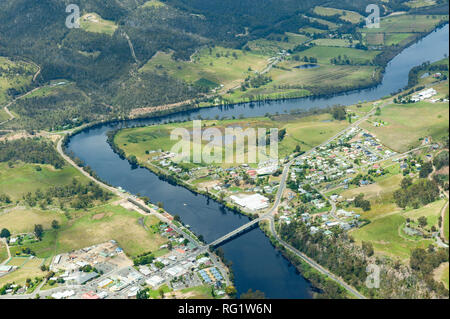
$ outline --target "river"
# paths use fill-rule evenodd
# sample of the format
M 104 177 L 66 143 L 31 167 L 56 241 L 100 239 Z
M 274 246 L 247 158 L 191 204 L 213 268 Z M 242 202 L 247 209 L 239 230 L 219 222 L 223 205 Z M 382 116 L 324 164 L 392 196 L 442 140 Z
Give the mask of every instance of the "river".
M 276 112 L 283 113 L 295 109 L 306 109 L 314 107 L 324 107 L 337 104 L 348 105 L 363 101 L 375 100 L 406 87 L 408 80 L 409 69 L 426 61 L 436 61 L 449 54 L 448 43 L 448 25 L 431 33 L 421 40 L 405 49 L 388 64 L 381 84 L 374 88 L 346 93 L 329 98 L 307 98 L 258 104 L 244 104 L 233 106 L 197 109 L 192 111 L 173 114 L 156 119 L 140 119 L 114 123 L 108 123 L 98 127 L 87 129 L 73 136 L 69 141 L 68 149 L 92 168 L 101 179 L 116 187 L 120 186 L 131 193 L 149 197 L 154 202 L 162 202 L 166 210 L 173 215 L 179 215 L 185 224 L 189 224 L 196 234 L 202 234 L 206 241 L 210 242 L 235 229 L 250 220 L 245 216 L 235 213 L 203 195 L 197 195 L 182 187 L 173 185 L 159 179 L 155 174 L 144 168 L 133 169 L 129 163 L 114 153 L 106 141 L 106 133 L 118 128 L 161 123 L 168 120 L 185 120 L 199 116 L 213 119 L 216 115 L 229 117 L 236 116 L 253 117 Z M 256 228 L 231 241 L 222 245 L 226 259 L 232 261 L 232 267 L 235 277 L 235 284 L 239 295 L 251 288 L 263 291 L 268 298 L 312 298 L 312 286 L 298 272 L 271 244 L 260 229 Z

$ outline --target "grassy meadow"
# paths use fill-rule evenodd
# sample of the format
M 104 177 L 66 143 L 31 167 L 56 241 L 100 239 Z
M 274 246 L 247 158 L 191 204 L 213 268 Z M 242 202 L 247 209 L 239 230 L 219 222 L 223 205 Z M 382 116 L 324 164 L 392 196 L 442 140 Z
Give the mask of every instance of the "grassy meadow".
M 295 119 L 295 116 L 289 116 L 271 119 L 267 118 L 255 118 L 242 120 L 238 119 L 230 120 L 210 120 L 202 121 L 203 129 L 212 128 L 218 129 L 224 135 L 226 127 L 240 127 L 244 130 L 247 128 L 266 128 L 268 132 L 270 128 L 286 129 L 286 137 L 279 143 L 278 150 L 280 158 L 292 153 L 297 144 L 303 150 L 307 150 L 319 144 L 329 138 L 348 125 L 347 121 L 334 121 L 329 113 L 318 115 Z M 118 147 L 124 150 L 127 156 L 135 155 L 140 163 L 145 163 L 156 154 L 146 154 L 146 151 L 157 150 L 161 149 L 168 152 L 179 140 L 170 140 L 170 134 L 173 129 L 180 127 L 192 132 L 192 122 L 181 123 L 161 125 L 138 128 L 133 128 L 121 130 L 115 137 L 115 142 Z M 232 163 L 223 163 L 222 166 L 232 166 Z M 203 148 L 209 141 L 202 141 Z M 192 141 L 189 148 L 193 148 Z M 228 160 L 222 157 L 222 160 Z M 223 148 L 221 148 L 223 154 Z
M 322 16 L 328 16 L 339 15 L 339 18 L 345 21 L 355 24 L 359 23 L 363 18 L 358 12 L 351 11 L 349 10 L 345 10 L 332 8 L 319 6 L 314 7 L 314 13 L 315 13 Z
M 449 123 L 449 112 L 448 103 L 434 103 L 422 101 L 421 102 L 408 104 L 397 104 L 389 105 L 382 109 L 381 115 L 376 118 L 388 123 L 381 127 L 375 127 L 371 124 L 366 122 L 360 126 L 375 134 L 380 139 L 383 144 L 398 152 L 404 152 L 421 144 L 420 138 L 430 136 L 435 140 L 439 140 L 448 135 Z
M 12 167 L 9 167 L 7 163 L 0 163 L 0 194 L 6 194 L 10 196 L 13 201 L 20 200 L 25 193 L 34 192 L 38 189 L 45 190 L 55 185 L 66 185 L 71 183 L 74 178 L 85 180 L 87 180 L 79 171 L 71 166 L 66 166 L 61 169 L 56 169 L 50 165 L 27 164 L 20 162 L 15 162 Z M 42 170 L 38 171 L 38 166 Z
M 117 25 L 112 21 L 106 20 L 96 13 L 87 13 L 80 18 L 80 25 L 82 29 L 88 32 L 101 33 L 109 35 L 115 34 L 114 33 L 117 28 Z
M 0 215 L 0 227 L 6 227 L 14 234 L 33 231 L 35 224 L 42 224 L 45 231 L 42 241 L 21 246 L 10 246 L 12 256 L 23 247 L 27 247 L 34 251 L 37 257 L 48 258 L 58 254 L 105 242 L 112 239 L 116 240 L 129 256 L 134 256 L 149 251 L 157 252 L 160 246 L 166 243 L 167 239 L 154 232 L 151 226 L 158 224 L 159 220 L 152 216 L 143 216 L 138 213 L 113 204 L 107 204 L 84 211 L 72 211 L 65 213 L 56 210 L 44 211 L 38 209 L 22 208 L 14 209 Z M 59 220 L 60 229 L 51 229 L 51 220 Z M 145 219 L 146 229 L 139 222 L 140 218 Z
M 14 61 L 5 57 L 0 56 L 0 105 L 4 104 L 6 101 L 11 100 L 7 93 L 9 89 L 15 89 L 20 91 L 29 85 L 31 82 L 35 73 L 37 72 L 37 68 L 33 65 L 29 63 L 22 61 Z M 6 117 L 1 111 L 0 114 L 0 122 L 2 121 L 2 117 Z
M 203 79 L 213 83 L 217 87 L 222 84 L 226 90 L 240 85 L 241 81 L 250 75 L 254 74 L 254 71 L 261 71 L 266 67 L 269 56 L 265 56 L 240 50 L 236 50 L 219 47 L 209 49 L 205 47 L 191 57 L 192 62 L 178 61 L 172 60 L 172 54 L 168 53 L 159 52 L 148 62 L 141 68 L 141 72 L 150 71 L 159 73 L 164 72 L 181 80 L 191 83 L 202 83 L 198 81 Z
M 7 283 L 15 282 L 15 283 L 23 286 L 28 278 L 34 280 L 35 277 L 41 277 L 47 274 L 40 269 L 40 267 L 45 261 L 44 259 L 36 258 L 31 259 L 27 258 L 12 258 L 12 260 L 6 264 L 9 265 L 13 265 L 20 266 L 20 268 L 9 274 L 4 276 L 0 277 L 0 287 Z

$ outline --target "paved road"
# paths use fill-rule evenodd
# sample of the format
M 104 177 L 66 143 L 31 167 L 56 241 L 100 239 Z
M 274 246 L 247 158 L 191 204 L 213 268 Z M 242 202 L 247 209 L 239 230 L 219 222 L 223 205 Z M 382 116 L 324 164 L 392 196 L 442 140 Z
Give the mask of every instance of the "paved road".
M 270 225 L 271 231 L 278 242 L 280 243 L 287 249 L 294 253 L 304 261 L 312 267 L 333 280 L 343 287 L 349 292 L 355 296 L 360 299 L 366 299 L 366 297 L 359 293 L 356 289 L 349 285 L 343 280 L 332 273 L 298 250 L 292 246 L 281 239 L 276 232 L 274 220 L 273 218 L 270 218 Z
M 320 272 L 328 276 L 342 286 L 352 294 L 361 299 L 365 299 L 366 298 L 354 288 L 345 283 L 342 279 L 339 278 L 307 256 L 279 238 L 274 225 L 274 214 L 277 210 L 281 200 L 284 190 L 286 186 L 286 182 L 290 168 L 293 164 L 293 163 L 299 159 L 307 156 L 318 149 L 326 145 L 345 133 L 352 128 L 358 126 L 376 112 L 376 107 L 373 107 L 365 116 L 348 126 L 324 142 L 293 159 L 284 166 L 282 176 L 274 205 L 272 207 L 264 216 L 270 220 L 271 230 L 276 239 L 286 248 L 294 252 L 297 256 L 301 258 L 311 266 Z M 333 216 L 336 209 L 334 202 L 330 201 L 332 206 Z M 390 101 L 379 107 L 382 108 L 386 106 L 393 103 Z
M 216 245 L 253 225 L 257 222 L 268 219 L 271 225 L 271 230 L 277 240 L 286 248 L 292 251 L 311 266 L 320 272 L 330 277 L 358 298 L 366 298 L 355 290 L 356 289 L 348 285 L 343 281 L 302 253 L 279 238 L 274 225 L 274 216 L 276 213 L 286 187 L 286 182 L 288 178 L 290 168 L 296 160 L 307 156 L 318 149 L 326 145 L 345 133 L 350 129 L 359 125 L 376 112 L 376 107 L 373 107 L 365 116 L 345 128 L 321 144 L 294 158 L 284 165 L 279 187 L 276 195 L 274 203 L 269 210 L 258 218 L 240 227 L 225 235 L 206 246 L 207 247 Z M 333 201 L 329 200 L 332 206 L 331 214 L 335 219 L 340 220 L 335 216 L 336 206 Z M 381 108 L 393 103 L 390 101 L 380 106 Z
M 4 106 L 4 110 L 8 115 L 10 118 L 0 123 L 0 126 L 10 121 L 15 119 L 15 118 L 14 114 L 7 108 L 11 105 L 17 100 L 18 100 L 32 93 L 41 88 L 42 87 L 37 87 L 26 93 L 14 99 L 6 105 Z M 33 62 L 28 62 L 31 63 L 38 67 L 38 71 L 34 74 L 33 78 L 33 82 L 34 82 L 41 71 L 41 67 L 36 64 Z

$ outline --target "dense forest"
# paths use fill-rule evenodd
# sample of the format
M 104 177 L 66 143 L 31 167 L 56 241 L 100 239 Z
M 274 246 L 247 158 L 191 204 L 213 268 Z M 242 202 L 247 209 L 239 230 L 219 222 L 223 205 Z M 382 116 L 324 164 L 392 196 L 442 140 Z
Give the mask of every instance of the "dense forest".
M 58 169 L 64 166 L 64 161 L 56 151 L 54 145 L 50 142 L 37 138 L 30 138 L 28 139 L 16 139 L 18 140 L 0 142 L 0 162 L 12 162 L 20 160 L 27 163 L 44 164 L 49 164 Z
M 313 10 L 316 5 L 330 6 L 352 10 L 364 15 L 366 6 L 370 3 L 379 3 L 383 15 L 398 10 L 408 9 L 404 4 L 405 0 L 397 0 L 386 3 L 380 0 L 346 0 L 342 1 L 312 0 L 303 1 L 295 0 L 248 0 L 212 1 L 194 0 L 187 1 L 175 0 L 162 0 L 163 5 L 144 5 L 147 0 L 77 0 L 81 13 L 95 12 L 103 18 L 113 22 L 117 27 L 112 34 L 88 32 L 82 29 L 70 29 L 65 26 L 66 6 L 72 1 L 50 0 L 35 1 L 19 0 L 2 0 L 0 4 L 0 56 L 4 56 L 31 60 L 42 68 L 34 84 L 38 85 L 57 79 L 65 79 L 74 83 L 76 87 L 50 97 L 37 97 L 18 102 L 11 107 L 22 119 L 8 123 L 9 128 L 48 129 L 76 126 L 86 122 L 127 115 L 132 108 L 162 105 L 190 100 L 204 93 L 204 88 L 178 80 L 166 74 L 143 73 L 139 70 L 157 51 L 172 52 L 174 59 L 189 60 L 192 54 L 205 45 L 220 45 L 231 48 L 244 48 L 249 41 L 272 36 L 307 26 L 327 30 L 328 26 L 319 21 L 304 16 L 305 12 L 310 17 L 318 17 Z M 356 34 L 357 26 L 332 15 L 328 20 L 337 22 L 339 26 L 338 33 Z M 329 87 L 329 93 L 350 89 L 343 84 L 337 88 Z M 251 84 L 255 88 L 262 83 L 256 77 Z M 311 94 L 321 94 L 315 87 L 310 87 Z M 11 98 L 21 93 L 11 91 Z M 367 87 L 369 83 L 361 83 L 360 88 Z M 348 63 L 345 59 L 335 63 Z

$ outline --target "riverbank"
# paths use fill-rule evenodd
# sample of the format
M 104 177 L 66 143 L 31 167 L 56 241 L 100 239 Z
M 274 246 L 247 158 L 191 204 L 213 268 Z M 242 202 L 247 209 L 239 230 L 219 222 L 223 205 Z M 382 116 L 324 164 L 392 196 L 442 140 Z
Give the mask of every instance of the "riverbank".
M 280 93 L 274 96 L 257 94 L 250 98 L 242 97 L 230 99 L 222 95 L 213 95 L 198 99 L 193 103 L 189 101 L 175 103 L 173 108 L 167 108 L 162 111 L 158 110 L 158 106 L 155 107 L 156 111 L 151 111 L 149 107 L 139 109 L 133 109 L 127 119 L 144 119 L 156 117 L 169 114 L 171 112 L 176 112 L 196 109 L 200 108 L 225 107 L 232 105 L 237 106 L 244 104 L 254 104 L 278 101 L 285 101 L 306 98 L 318 99 L 321 98 L 328 98 L 345 93 L 347 94 L 363 90 L 376 88 L 381 83 L 388 64 L 401 52 L 405 49 L 418 42 L 432 33 L 448 24 L 448 20 L 443 20 L 428 32 L 420 32 L 407 41 L 401 42 L 401 45 L 394 45 L 387 47 L 376 56 L 374 60 L 374 64 L 376 68 L 371 76 L 372 82 L 364 84 L 359 83 L 352 87 L 333 89 L 329 88 L 328 92 L 310 91 L 308 95 L 303 93 L 295 94 L 290 93 L 286 94 Z
M 131 168 L 129 163 L 119 158 L 106 142 L 106 132 L 123 127 L 146 124 L 156 124 L 171 120 L 186 120 L 198 115 L 204 118 L 227 115 L 237 117 L 244 112 L 244 117 L 253 117 L 284 110 L 306 109 L 312 106 L 322 107 L 337 104 L 349 105 L 366 100 L 375 100 L 397 90 L 407 84 L 407 77 L 410 67 L 418 65 L 424 61 L 441 59 L 443 54 L 449 51 L 444 42 L 448 31 L 446 29 L 436 33 L 409 49 L 390 64 L 384 77 L 383 84 L 376 89 L 355 94 L 339 96 L 331 99 L 299 99 L 294 102 L 289 101 L 272 104 L 267 103 L 251 107 L 247 105 L 235 107 L 199 109 L 186 113 L 179 113 L 160 118 L 122 122 L 117 121 L 113 124 L 99 125 L 74 136 L 69 141 L 68 149 L 78 156 L 103 179 L 112 184 L 122 186 L 131 193 L 143 195 L 160 200 L 168 211 L 173 211 L 180 215 L 184 222 L 196 229 L 198 233 L 204 234 L 206 239 L 212 241 L 222 234 L 234 229 L 243 222 L 240 216 L 233 213 L 228 213 L 228 209 L 220 210 L 221 206 L 213 201 L 208 201 L 205 196 L 196 196 L 183 187 L 173 186 L 162 181 L 147 169 Z M 289 269 L 289 263 L 277 258 L 269 241 L 259 229 L 246 234 L 222 246 L 228 259 L 232 261 L 238 292 L 244 292 L 251 288 L 266 292 L 269 298 L 310 298 L 306 292 L 307 286 L 300 276 Z M 282 280 L 273 280 L 269 278 L 282 278 Z M 273 274 L 267 279 L 267 273 Z M 434 49 L 424 50 L 431 47 Z

